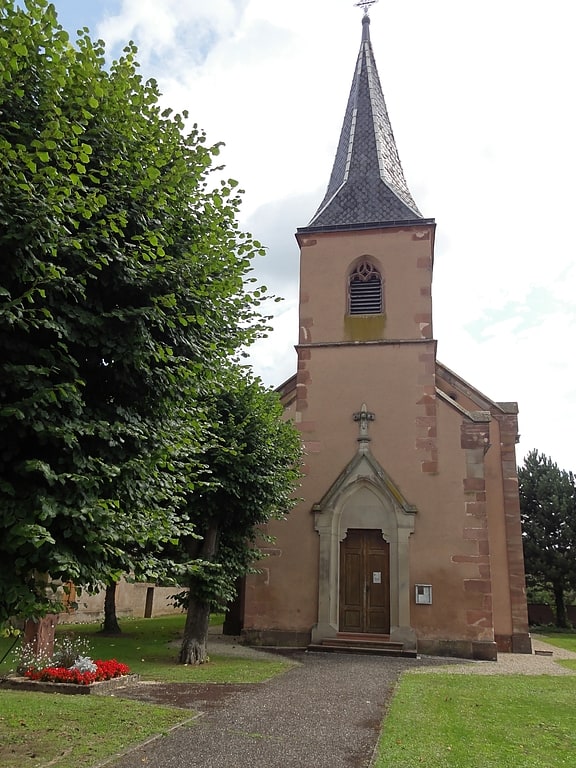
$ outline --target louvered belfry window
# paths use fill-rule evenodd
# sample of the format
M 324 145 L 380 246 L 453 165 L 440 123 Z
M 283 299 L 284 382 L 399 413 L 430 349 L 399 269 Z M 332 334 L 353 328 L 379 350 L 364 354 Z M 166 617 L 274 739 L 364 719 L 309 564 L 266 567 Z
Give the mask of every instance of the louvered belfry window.
M 368 261 L 361 261 L 351 274 L 349 280 L 349 314 L 358 315 L 379 314 L 383 311 L 382 288 L 382 279 L 379 271 Z

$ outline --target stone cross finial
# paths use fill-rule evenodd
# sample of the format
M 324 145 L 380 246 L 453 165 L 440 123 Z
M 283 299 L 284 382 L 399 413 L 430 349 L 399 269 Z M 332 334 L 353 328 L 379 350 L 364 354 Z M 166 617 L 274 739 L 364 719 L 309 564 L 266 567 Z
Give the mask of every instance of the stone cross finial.
M 360 0 L 359 2 L 355 3 L 355 7 L 362 7 L 364 11 L 364 14 L 367 15 L 370 7 L 375 4 L 379 0 Z
M 375 414 L 367 411 L 366 403 L 363 403 L 360 411 L 353 414 L 353 420 L 359 422 L 359 436 L 357 439 L 360 444 L 359 449 L 361 452 L 365 446 L 371 439 L 368 434 L 368 423 L 375 420 Z

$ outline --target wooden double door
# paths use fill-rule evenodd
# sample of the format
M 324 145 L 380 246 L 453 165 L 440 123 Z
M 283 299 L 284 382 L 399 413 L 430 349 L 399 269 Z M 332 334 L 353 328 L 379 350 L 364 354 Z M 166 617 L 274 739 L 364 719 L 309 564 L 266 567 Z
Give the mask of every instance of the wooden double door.
M 346 537 L 340 544 L 340 595 L 339 628 L 340 632 L 386 634 L 390 633 L 390 614 L 389 543 L 383 540 L 381 530 L 348 529 Z

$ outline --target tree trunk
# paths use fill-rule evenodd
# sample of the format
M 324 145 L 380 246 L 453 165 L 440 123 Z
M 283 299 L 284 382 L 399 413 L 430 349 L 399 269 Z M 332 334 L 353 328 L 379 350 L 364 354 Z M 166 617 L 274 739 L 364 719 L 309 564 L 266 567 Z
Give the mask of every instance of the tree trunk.
M 210 612 L 210 604 L 207 602 L 198 601 L 190 593 L 183 639 L 179 655 L 179 664 L 185 664 L 196 665 L 205 663 L 208 659 L 207 652 L 207 640 Z
M 210 601 L 198 600 L 194 594 L 194 578 L 190 583 L 187 614 L 182 644 L 179 655 L 179 663 L 196 665 L 208 662 L 207 649 L 207 640 L 210 612 Z M 218 530 L 216 526 L 212 525 L 208 529 L 205 535 L 198 555 L 205 560 L 210 560 L 216 552 Z
M 106 587 L 104 606 L 104 620 L 102 630 L 104 634 L 118 635 L 122 632 L 117 619 L 116 610 L 116 593 L 117 583 L 113 582 Z
M 48 614 L 40 619 L 27 619 L 24 628 L 24 635 L 23 642 L 24 646 L 30 648 L 35 658 L 52 659 L 54 652 L 55 630 L 58 619 L 58 614 Z
M 562 584 L 554 584 L 553 588 L 555 600 L 556 616 L 556 626 L 560 628 L 568 628 L 567 618 L 564 597 L 564 588 Z

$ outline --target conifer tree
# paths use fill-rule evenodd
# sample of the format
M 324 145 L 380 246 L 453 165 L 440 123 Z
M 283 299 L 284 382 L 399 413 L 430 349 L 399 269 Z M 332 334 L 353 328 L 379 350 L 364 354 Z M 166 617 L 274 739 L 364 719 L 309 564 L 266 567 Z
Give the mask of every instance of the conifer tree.
M 518 470 L 521 513 L 523 532 L 525 567 L 527 576 L 532 576 L 538 583 L 550 586 L 554 595 L 556 612 L 556 622 L 559 627 L 567 627 L 565 592 L 571 586 L 576 588 L 576 482 L 572 472 L 561 470 L 555 462 L 544 454 L 534 450 L 527 455 L 523 466 Z

